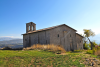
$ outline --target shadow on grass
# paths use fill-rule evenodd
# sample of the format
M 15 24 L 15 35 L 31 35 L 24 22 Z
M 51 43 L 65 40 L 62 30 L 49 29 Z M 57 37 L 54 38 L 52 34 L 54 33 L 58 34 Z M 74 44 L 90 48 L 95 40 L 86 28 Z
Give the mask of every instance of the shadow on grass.
M 81 53 L 83 51 L 81 50 L 75 50 L 73 51 L 69 52 L 71 53 Z
M 4 47 L 0 49 L 1 50 L 22 50 L 24 48 L 11 48 L 7 46 L 8 47 Z

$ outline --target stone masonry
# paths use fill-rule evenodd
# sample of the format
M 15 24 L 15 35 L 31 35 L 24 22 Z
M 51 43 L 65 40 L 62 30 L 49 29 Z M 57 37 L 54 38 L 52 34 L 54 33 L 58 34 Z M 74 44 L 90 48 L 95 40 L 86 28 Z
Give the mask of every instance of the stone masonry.
M 29 47 L 35 44 L 49 44 L 62 45 L 66 51 L 75 50 L 79 49 L 83 49 L 83 40 L 82 40 L 84 37 L 80 35 L 77 33 L 76 34 L 77 30 L 74 29 L 65 24 L 60 25 L 56 26 L 43 29 L 37 30 L 36 29 L 36 24 L 32 22 L 29 23 L 27 23 L 26 26 L 26 32 L 27 33 L 23 34 L 23 46 L 24 48 Z

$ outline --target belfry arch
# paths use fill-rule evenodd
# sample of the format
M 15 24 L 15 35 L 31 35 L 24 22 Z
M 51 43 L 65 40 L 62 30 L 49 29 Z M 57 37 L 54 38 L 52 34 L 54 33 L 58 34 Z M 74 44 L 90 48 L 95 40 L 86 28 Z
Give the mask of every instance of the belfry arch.
M 34 31 L 36 31 L 36 24 L 32 22 L 28 23 L 26 23 L 26 33 Z

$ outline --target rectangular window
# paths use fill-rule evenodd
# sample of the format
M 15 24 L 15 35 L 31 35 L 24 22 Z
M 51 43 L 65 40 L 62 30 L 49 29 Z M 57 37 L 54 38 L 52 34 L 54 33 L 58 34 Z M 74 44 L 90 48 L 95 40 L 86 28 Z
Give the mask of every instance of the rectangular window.
M 59 33 L 58 36 L 59 38 Z
M 46 39 L 46 43 L 47 45 L 47 41 Z

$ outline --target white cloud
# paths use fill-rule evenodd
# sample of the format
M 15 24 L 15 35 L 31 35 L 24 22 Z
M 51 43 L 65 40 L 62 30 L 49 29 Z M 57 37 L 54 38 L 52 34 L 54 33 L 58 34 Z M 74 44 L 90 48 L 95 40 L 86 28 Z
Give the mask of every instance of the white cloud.
M 0 38 L 3 37 L 15 38 L 21 38 L 22 40 L 23 36 L 21 35 L 11 34 L 13 35 L 9 34 L 11 35 L 3 36 L 5 35 L 1 36 L 0 37 Z
M 15 36 L 0 36 L 3 37 L 9 37 L 13 38 Z

